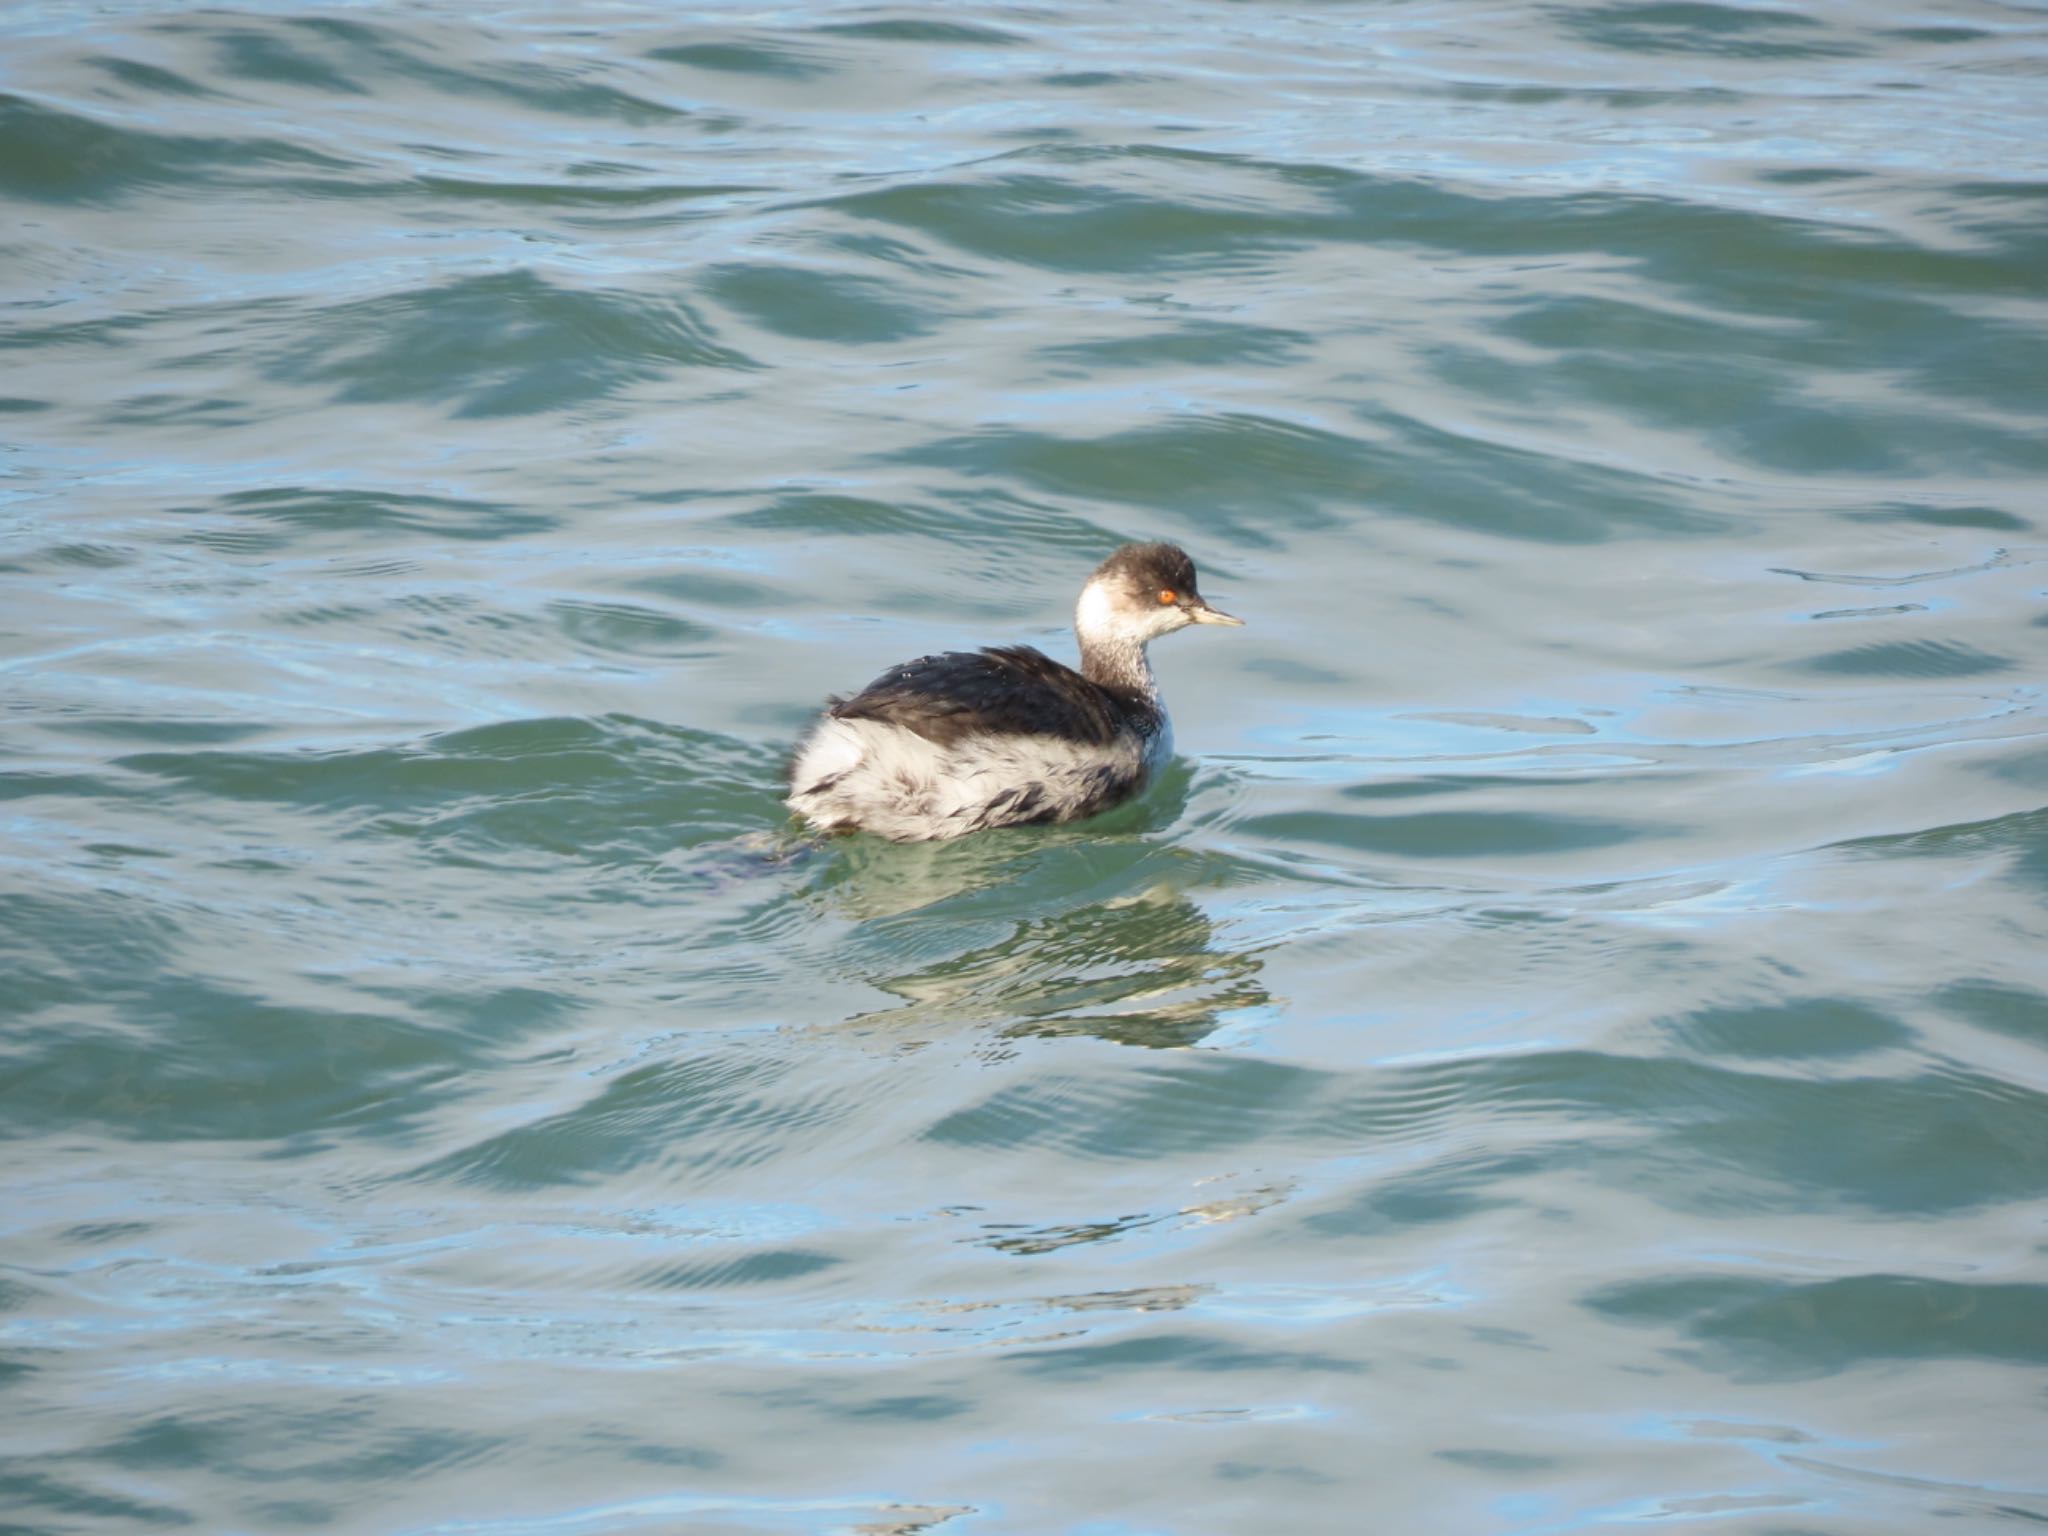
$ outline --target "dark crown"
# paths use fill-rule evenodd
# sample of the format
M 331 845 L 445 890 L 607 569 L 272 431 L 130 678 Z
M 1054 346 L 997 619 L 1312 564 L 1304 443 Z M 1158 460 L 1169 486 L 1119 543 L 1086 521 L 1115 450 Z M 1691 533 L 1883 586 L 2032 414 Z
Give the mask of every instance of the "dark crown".
M 1098 567 L 1091 580 L 1105 578 L 1117 580 L 1134 590 L 1157 589 L 1192 594 L 1196 589 L 1196 572 L 1191 558 L 1178 546 L 1162 542 L 1129 543 L 1119 548 Z

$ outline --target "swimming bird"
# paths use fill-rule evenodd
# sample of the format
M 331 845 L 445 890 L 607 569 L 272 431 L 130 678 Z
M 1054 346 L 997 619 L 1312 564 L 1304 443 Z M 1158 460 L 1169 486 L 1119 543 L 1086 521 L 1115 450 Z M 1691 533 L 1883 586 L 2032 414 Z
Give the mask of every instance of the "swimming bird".
M 947 839 L 999 826 L 1070 821 L 1099 812 L 1136 794 L 1171 754 L 1171 729 L 1145 649 L 1151 640 L 1193 624 L 1240 626 L 1243 621 L 1210 607 L 1199 594 L 1194 564 L 1183 550 L 1168 543 L 1132 543 L 1115 550 L 1087 579 L 1074 618 L 1081 665 L 1077 672 L 1027 645 L 927 655 L 890 669 L 853 698 L 835 698 L 798 748 L 790 772 L 789 806 L 816 827 L 827 832 L 862 830 L 901 842 Z

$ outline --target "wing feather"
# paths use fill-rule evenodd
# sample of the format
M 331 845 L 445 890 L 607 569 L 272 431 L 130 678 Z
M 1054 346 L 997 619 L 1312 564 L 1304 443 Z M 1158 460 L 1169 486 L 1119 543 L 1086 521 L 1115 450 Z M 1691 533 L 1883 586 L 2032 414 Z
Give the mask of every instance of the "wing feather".
M 1144 702 L 1141 695 L 1105 688 L 1027 645 L 923 656 L 890 669 L 855 697 L 834 701 L 829 712 L 839 719 L 869 719 L 894 724 L 942 747 L 972 735 L 1053 735 L 1093 745 L 1110 745 L 1132 704 Z

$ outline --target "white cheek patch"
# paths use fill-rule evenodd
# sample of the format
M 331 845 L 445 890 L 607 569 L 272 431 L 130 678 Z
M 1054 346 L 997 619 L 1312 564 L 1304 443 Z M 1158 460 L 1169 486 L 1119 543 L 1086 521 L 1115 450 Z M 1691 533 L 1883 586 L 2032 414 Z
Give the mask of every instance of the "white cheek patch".
M 1141 646 L 1153 639 L 1183 627 L 1190 621 L 1178 604 L 1164 603 L 1143 606 L 1118 601 L 1110 582 L 1091 582 L 1082 592 L 1076 611 L 1075 626 L 1078 634 L 1092 642 Z
M 1083 589 L 1076 609 L 1075 626 L 1078 634 L 1106 639 L 1119 637 L 1118 614 L 1107 585 L 1100 582 L 1091 582 Z

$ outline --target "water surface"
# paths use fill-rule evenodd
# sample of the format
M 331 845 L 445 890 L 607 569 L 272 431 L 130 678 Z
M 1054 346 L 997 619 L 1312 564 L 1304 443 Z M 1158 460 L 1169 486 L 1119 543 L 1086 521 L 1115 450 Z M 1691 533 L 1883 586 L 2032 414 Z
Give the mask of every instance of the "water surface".
M 1424 1532 L 1984 1530 L 2048 1520 L 2041 1368 L 2048 1363 L 2048 751 L 2044 751 L 2048 432 L 2048 17 L 2023 5 L 1014 5 L 1009 7 L 25 4 L 0 16 L 0 707 L 0 1505 L 21 1532 Z M 1244 630 L 1175 636 L 1157 654 L 1184 759 L 1140 802 L 1091 823 L 921 847 L 796 839 L 779 804 L 781 761 L 819 699 L 925 650 L 1028 640 L 1059 654 L 1079 578 L 1123 537 L 1181 541 Z

